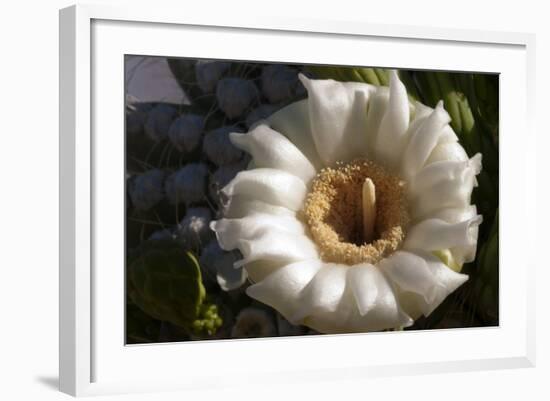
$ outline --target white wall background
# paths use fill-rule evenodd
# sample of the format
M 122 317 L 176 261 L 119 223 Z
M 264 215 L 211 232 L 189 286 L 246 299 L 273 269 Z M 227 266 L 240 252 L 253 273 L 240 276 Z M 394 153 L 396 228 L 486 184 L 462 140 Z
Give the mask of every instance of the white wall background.
M 0 188 L 0 399 L 54 400 L 69 398 L 57 392 L 58 273 L 58 9 L 72 3 L 64 0 L 29 0 L 22 2 L 5 2 L 1 9 L 0 38 Z M 279 388 L 275 387 L 247 392 L 231 390 L 224 393 L 134 395 L 104 398 L 133 400 L 212 399 L 240 400 L 353 399 L 417 400 L 512 399 L 544 400 L 549 398 L 550 358 L 549 342 L 550 270 L 546 251 L 549 197 L 547 189 L 549 166 L 546 150 L 549 145 L 548 103 L 546 94 L 550 89 L 550 42 L 549 15 L 542 1 L 525 0 L 518 2 L 459 0 L 449 2 L 421 0 L 359 1 L 329 0 L 324 4 L 319 0 L 312 3 L 282 0 L 244 1 L 156 1 L 149 3 L 157 7 L 176 4 L 193 12 L 210 13 L 245 13 L 249 10 L 281 16 L 292 14 L 302 17 L 341 20 L 363 20 L 368 22 L 530 32 L 537 34 L 537 120 L 535 125 L 539 136 L 538 174 L 539 186 L 538 204 L 539 220 L 538 233 L 524 233 L 538 241 L 540 263 L 537 274 L 537 367 L 532 369 L 374 379 L 357 382 L 335 382 Z M 99 3 L 132 4 L 149 2 L 135 0 L 95 1 Z

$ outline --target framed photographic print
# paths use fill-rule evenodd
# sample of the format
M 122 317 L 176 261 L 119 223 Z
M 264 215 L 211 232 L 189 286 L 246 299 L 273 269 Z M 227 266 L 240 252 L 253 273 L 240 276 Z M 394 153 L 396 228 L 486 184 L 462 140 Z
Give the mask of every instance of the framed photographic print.
M 530 366 L 534 363 L 532 254 L 526 233 L 532 229 L 534 210 L 529 201 L 534 195 L 533 133 L 529 129 L 533 98 L 533 39 L 530 35 L 311 21 L 264 19 L 249 21 L 94 6 L 76 6 L 60 11 L 61 152 L 60 389 L 74 395 L 163 390 L 233 386 L 244 373 L 257 383 L 349 377 Z

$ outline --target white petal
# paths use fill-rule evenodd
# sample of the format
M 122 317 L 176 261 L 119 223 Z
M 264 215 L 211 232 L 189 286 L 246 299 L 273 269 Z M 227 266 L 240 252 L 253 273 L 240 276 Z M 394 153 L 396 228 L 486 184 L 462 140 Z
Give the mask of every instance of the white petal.
M 426 119 L 431 115 L 434 110 L 433 109 L 418 102 L 415 102 L 415 112 L 414 119 L 410 122 L 409 127 L 409 131 L 411 134 L 415 132 Z M 445 125 L 442 129 L 437 144 L 452 143 L 458 141 L 458 137 L 453 130 L 450 125 Z
M 335 310 L 327 311 L 318 311 L 308 314 L 303 318 L 294 322 L 294 324 L 304 324 L 322 333 L 343 333 L 362 332 L 370 330 L 366 328 L 364 320 L 359 313 L 356 303 L 349 285 L 346 282 L 343 292 Z M 297 316 L 301 316 L 301 311 Z
M 416 190 L 413 186 L 410 191 L 410 205 L 411 217 L 415 220 L 424 218 L 443 208 L 466 208 L 470 203 L 472 191 L 477 182 L 475 177 L 479 170 L 478 166 L 475 163 L 467 166 L 461 171 L 459 170 L 456 175 L 449 175 L 446 177 L 442 174 L 437 178 L 444 178 L 437 180 L 433 180 L 432 185 L 428 187 L 425 187 L 423 191 Z M 428 183 L 422 185 L 427 185 Z
M 470 220 L 477 215 L 477 210 L 475 205 L 472 205 L 465 208 L 457 208 L 443 209 L 436 212 L 430 216 L 431 218 L 440 219 L 453 224 L 465 221 Z M 475 240 L 468 246 L 450 248 L 450 251 L 455 261 L 460 265 L 473 261 L 476 255 L 477 246 L 478 230 L 479 226 L 471 227 L 469 234 Z
M 234 195 L 229 200 L 223 211 L 223 216 L 230 218 L 240 218 L 257 213 L 269 214 L 279 216 L 295 216 L 296 212 L 281 206 L 277 206 L 241 195 Z
M 408 127 L 408 131 L 406 135 L 410 137 L 415 133 L 418 129 L 426 120 L 433 113 L 434 109 L 423 104 L 417 101 L 412 104 L 414 111 L 414 116 Z M 441 133 L 437 142 L 437 145 L 454 142 L 458 142 L 458 138 L 452 129 L 449 125 L 445 125 L 441 131 Z
M 273 230 L 290 233 L 298 235 L 303 235 L 305 231 L 304 224 L 292 216 L 275 216 L 267 214 L 256 214 L 237 219 L 223 219 L 211 222 L 210 227 L 215 232 L 221 248 L 225 250 L 232 250 L 236 248 L 239 241 L 243 239 L 250 240 L 266 232 Z
M 482 216 L 476 216 L 468 220 L 461 222 L 452 224 L 439 219 L 430 219 L 424 220 L 411 227 L 407 233 L 406 238 L 403 244 L 403 249 L 414 250 L 436 251 L 456 247 L 469 247 L 476 244 L 477 240 L 477 228 L 482 221 Z
M 306 259 L 319 257 L 315 244 L 306 235 L 298 235 L 289 233 L 285 231 L 269 230 L 249 239 L 240 239 L 237 246 L 245 258 L 235 263 L 235 267 L 239 267 L 258 260 L 267 260 L 275 262 L 284 262 L 288 263 Z
M 412 319 L 402 312 L 395 295 L 385 276 L 381 273 L 378 267 L 368 264 L 362 264 L 351 267 L 348 272 L 348 281 L 361 316 L 362 324 L 367 330 L 380 330 L 390 328 L 405 327 L 413 323 Z
M 414 117 L 413 121 L 419 121 L 427 117 L 433 112 L 433 108 L 427 106 L 420 102 L 416 101 L 413 102 L 414 110 Z
M 374 86 L 353 82 L 340 82 L 332 80 L 310 80 L 300 73 L 299 78 L 308 91 L 308 101 L 310 121 L 315 145 L 318 153 L 325 165 L 329 166 L 338 161 L 349 161 L 356 157 L 365 155 L 367 146 L 366 139 L 366 124 L 367 102 L 371 93 L 375 90 Z
M 455 272 L 449 268 L 434 256 L 428 253 L 416 253 L 397 251 L 388 258 L 381 261 L 379 266 L 392 282 L 398 286 L 401 291 L 408 294 L 408 298 L 412 298 L 415 302 L 403 302 L 402 304 L 408 313 L 416 315 L 415 310 L 417 306 L 426 317 L 451 293 L 455 290 L 467 280 L 468 276 Z
M 367 154 L 368 158 L 378 162 L 376 154 L 376 145 L 380 129 L 380 125 L 389 103 L 389 88 L 385 87 L 379 87 L 372 95 L 368 103 L 367 108 L 366 130 Z
M 409 197 L 412 199 L 431 189 L 443 182 L 452 182 L 458 185 L 463 182 L 464 174 L 467 169 L 472 169 L 475 176 L 481 171 L 481 154 L 477 154 L 471 159 L 467 161 L 441 161 L 432 163 L 422 168 L 414 178 L 409 191 Z
M 470 205 L 464 208 L 453 208 L 441 209 L 437 211 L 430 215 L 430 218 L 443 220 L 449 223 L 453 224 L 468 220 L 476 216 L 477 214 L 477 209 L 475 205 Z
M 439 143 L 433 150 L 425 164 L 427 165 L 439 161 L 467 161 L 468 157 L 463 147 L 457 142 L 450 142 L 446 143 Z
M 222 191 L 226 196 L 243 195 L 251 199 L 256 199 L 267 203 L 285 207 L 295 211 L 301 208 L 307 192 L 304 182 L 297 177 L 289 173 L 280 170 L 261 168 L 259 169 L 249 170 L 240 172 Z
M 443 127 L 441 134 L 438 141 L 438 144 L 451 143 L 457 142 L 458 138 L 456 134 L 450 125 L 447 125 Z
M 266 277 L 261 281 L 247 288 L 246 293 L 251 297 L 274 308 L 278 311 L 288 320 L 292 315 L 294 310 L 298 304 L 298 300 L 303 289 L 311 280 L 321 267 L 323 263 L 318 259 L 311 259 L 289 264 L 278 269 Z
M 397 251 L 389 257 L 380 262 L 379 266 L 389 278 L 403 290 L 416 293 L 422 295 L 427 303 L 432 303 L 435 297 L 433 277 L 429 268 L 426 262 L 422 257 L 410 252 Z
M 248 275 L 249 280 L 253 283 L 261 282 L 263 280 L 268 276 L 272 274 L 279 269 L 288 264 L 289 263 L 284 261 L 278 260 L 258 260 L 254 261 L 251 261 L 242 266 L 246 271 Z
M 379 272 L 373 272 L 374 276 L 366 277 L 370 284 L 376 286 L 376 293 L 370 308 L 366 314 L 362 315 L 358 306 L 356 294 L 359 295 L 370 288 L 365 286 L 365 282 L 361 281 L 361 277 L 355 277 L 354 269 L 362 269 L 359 265 L 351 267 L 346 265 L 326 265 L 326 271 L 321 274 L 321 270 L 304 290 L 298 304 L 297 313 L 292 317 L 299 318 L 293 322 L 305 324 L 323 333 L 343 333 L 373 331 L 391 328 L 404 327 L 413 323 L 412 319 L 403 312 L 399 305 L 392 289 L 386 278 Z M 313 295 L 316 279 L 320 288 L 323 282 L 331 286 L 327 296 L 320 291 L 315 295 Z M 358 285 L 353 285 L 354 280 L 359 278 Z M 343 277 L 345 273 L 345 283 Z M 374 278 L 374 283 L 370 282 Z
M 348 278 L 359 309 L 360 314 L 364 316 L 375 307 L 376 300 L 378 297 L 380 284 L 387 285 L 383 276 L 380 276 L 380 274 L 374 266 L 369 264 L 354 266 L 348 273 Z
M 424 193 L 432 187 L 444 181 L 452 181 L 456 180 L 456 177 L 461 175 L 467 166 L 467 162 L 449 161 L 439 161 L 428 165 L 421 169 L 412 180 L 408 194 L 409 199 L 414 199 L 418 196 Z
M 407 92 L 405 87 L 398 77 L 396 72 L 392 71 L 390 75 L 390 88 L 389 103 L 381 122 L 377 139 L 376 152 L 376 156 L 377 160 L 391 169 L 394 169 L 401 161 L 403 152 L 409 139 L 406 134 L 409 123 L 409 104 Z
M 306 99 L 301 101 L 295 102 L 283 108 L 270 116 L 267 120 L 271 128 L 287 137 L 293 144 L 297 146 L 300 150 L 317 169 L 322 168 L 322 163 L 316 149 L 313 139 L 309 116 L 309 111 L 308 100 Z
M 297 304 L 298 305 L 293 316 L 290 316 L 290 322 L 295 323 L 301 322 L 309 316 L 322 315 L 336 311 L 344 293 L 346 286 L 346 274 L 348 267 L 344 265 L 332 264 L 324 264 L 307 286 L 303 290 Z
M 406 177 L 414 176 L 423 166 L 436 146 L 443 129 L 450 121 L 448 113 L 444 110 L 442 102 L 439 102 L 437 106 L 430 116 L 426 118 L 416 131 L 412 135 L 405 151 L 402 163 L 402 174 Z
M 256 167 L 263 168 L 271 168 L 285 171 L 299 177 L 307 184 L 316 174 L 315 168 L 302 152 L 291 142 L 281 134 L 273 130 L 264 124 L 257 124 L 248 134 L 232 133 L 230 135 L 231 142 L 237 147 L 251 154 Z

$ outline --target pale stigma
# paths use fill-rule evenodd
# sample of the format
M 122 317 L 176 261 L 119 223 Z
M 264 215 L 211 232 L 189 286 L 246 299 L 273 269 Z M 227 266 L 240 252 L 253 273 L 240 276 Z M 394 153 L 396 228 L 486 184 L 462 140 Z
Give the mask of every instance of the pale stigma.
M 375 234 L 376 212 L 376 199 L 375 186 L 373 182 L 370 178 L 366 178 L 363 184 L 362 189 L 362 200 L 363 222 L 363 227 L 364 241 L 367 243 L 371 243 L 374 239 Z

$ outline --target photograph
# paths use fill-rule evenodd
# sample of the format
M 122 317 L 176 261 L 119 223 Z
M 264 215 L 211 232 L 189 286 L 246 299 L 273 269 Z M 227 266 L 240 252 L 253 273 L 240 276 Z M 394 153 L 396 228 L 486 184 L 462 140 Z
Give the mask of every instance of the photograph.
M 55 401 L 91 397 L 100 401 L 221 401 L 327 401 L 377 399 L 387 401 L 548 400 L 550 371 L 549 269 L 545 260 L 550 222 L 548 96 L 550 79 L 550 26 L 544 2 L 515 3 L 465 0 L 447 7 L 437 0 L 397 1 L 387 4 L 344 0 L 336 3 L 281 0 L 274 3 L 122 0 L 64 1 L 6 2 L 3 25 L 2 95 L 5 126 L 2 158 L 4 273 L 2 277 L 1 400 Z
M 195 341 L 428 330 L 450 330 L 499 326 L 499 74 L 459 71 L 405 69 L 398 66 L 363 66 L 278 63 L 247 60 L 203 59 L 126 54 L 124 60 L 124 91 L 125 147 L 124 151 L 125 211 L 125 345 Z

